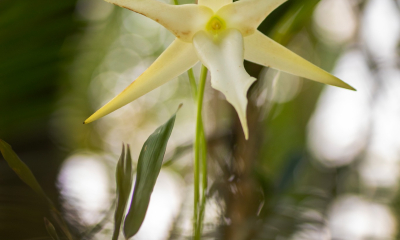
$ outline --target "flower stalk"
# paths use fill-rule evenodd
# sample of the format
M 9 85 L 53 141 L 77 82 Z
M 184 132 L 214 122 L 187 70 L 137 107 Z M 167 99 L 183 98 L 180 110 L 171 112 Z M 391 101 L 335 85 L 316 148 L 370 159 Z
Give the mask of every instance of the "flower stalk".
M 202 118 L 202 111 L 205 85 L 207 77 L 208 69 L 204 66 L 202 66 L 199 84 L 199 87 L 197 93 L 197 108 L 196 127 L 196 131 L 194 149 L 194 206 L 193 223 L 194 239 L 200 239 L 201 233 L 202 223 L 204 216 L 205 202 L 207 187 L 207 163 L 206 154 L 207 154 L 205 137 Z M 200 184 L 200 171 L 202 174 L 202 180 Z M 202 188 L 201 193 L 201 200 L 200 197 L 200 187 Z
M 195 78 L 194 73 L 192 68 L 188 70 L 188 75 L 191 88 L 192 94 L 193 97 L 195 102 L 197 101 L 197 87 Z

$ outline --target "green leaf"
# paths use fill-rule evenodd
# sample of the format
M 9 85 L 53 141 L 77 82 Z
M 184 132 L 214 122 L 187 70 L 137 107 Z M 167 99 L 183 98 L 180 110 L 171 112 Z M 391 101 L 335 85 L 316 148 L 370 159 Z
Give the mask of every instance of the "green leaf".
M 44 221 L 46 229 L 48 233 L 52 239 L 53 240 L 60 240 L 52 223 L 46 218 L 44 218 Z
M 142 224 L 146 214 L 152 192 L 161 168 L 167 144 L 173 128 L 176 116 L 176 112 L 165 124 L 156 129 L 143 145 L 138 162 L 135 186 L 129 211 L 126 217 L 124 225 L 124 234 L 126 238 L 130 238 L 136 234 L 140 228 Z
M 119 235 L 120 229 L 121 224 L 123 219 L 125 210 L 129 197 L 132 183 L 132 161 L 129 146 L 128 144 L 126 156 L 125 155 L 125 147 L 123 144 L 121 155 L 117 165 L 116 173 L 117 191 L 117 206 L 115 211 L 114 220 L 114 231 L 112 239 L 117 240 Z
M 22 161 L 12 149 L 12 148 L 9 144 L 4 141 L 0 139 L 0 150 L 4 158 L 12 170 L 18 175 L 20 179 L 24 182 L 48 203 L 52 204 L 51 202 L 37 181 L 35 177 L 27 165 L 23 162 Z
M 68 239 L 71 240 L 74 239 L 69 231 L 67 226 L 61 215 L 55 207 L 51 200 L 47 196 L 40 185 L 35 177 L 29 168 L 17 155 L 12 149 L 10 145 L 4 141 L 0 139 L 0 150 L 4 158 L 10 167 L 18 176 L 21 180 L 25 183 L 41 197 L 48 204 L 50 208 L 50 212 L 65 234 Z

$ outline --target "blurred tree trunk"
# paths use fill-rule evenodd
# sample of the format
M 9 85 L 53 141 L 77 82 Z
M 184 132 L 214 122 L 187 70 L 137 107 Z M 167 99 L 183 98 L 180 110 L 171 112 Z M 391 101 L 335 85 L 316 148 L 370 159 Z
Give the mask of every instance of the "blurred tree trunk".
M 228 193 L 225 197 L 226 205 L 226 216 L 228 219 L 228 223 L 224 230 L 224 239 L 229 240 L 242 240 L 253 239 L 256 235 L 260 227 L 260 212 L 264 205 L 268 205 L 276 196 L 263 196 L 262 183 L 258 177 L 256 171 L 263 172 L 259 169 L 266 160 L 265 151 L 266 148 L 272 151 L 271 146 L 271 135 L 267 131 L 271 127 L 269 122 L 266 126 L 267 119 L 263 115 L 261 108 L 256 105 L 257 94 L 260 94 L 260 87 L 266 87 L 258 80 L 252 87 L 248 94 L 249 101 L 248 104 L 247 114 L 250 137 L 247 142 L 244 138 L 243 131 L 238 119 L 233 126 L 235 137 L 231 146 L 233 154 L 232 161 L 234 179 L 231 184 L 236 191 L 225 191 Z M 303 1 L 295 0 L 284 4 L 273 12 L 260 26 L 259 30 L 281 44 L 286 45 L 306 26 L 310 23 L 313 11 L 319 0 L 311 0 Z M 298 110 L 305 113 L 298 117 L 302 120 L 295 122 L 299 125 L 301 136 L 305 139 L 305 132 L 306 125 L 314 107 L 311 108 Z M 254 77 L 259 78 L 262 67 L 248 62 L 245 66 L 248 72 Z M 300 101 L 308 99 L 315 102 L 305 106 L 314 106 L 321 87 L 316 90 L 308 89 L 314 94 L 309 94 L 310 98 L 306 97 Z M 264 176 L 264 181 L 272 176 Z
M 226 216 L 229 220 L 229 225 L 225 228 L 224 239 L 235 240 L 251 239 L 254 233 L 257 217 L 257 213 L 261 206 L 263 200 L 260 186 L 255 177 L 254 168 L 257 162 L 260 144 L 259 131 L 259 111 L 250 100 L 247 111 L 248 122 L 250 137 L 247 141 L 244 137 L 242 128 L 239 121 L 236 122 L 236 128 L 234 146 L 232 146 L 233 154 L 232 174 L 234 178 L 230 185 L 231 191 L 227 191 L 226 202 Z

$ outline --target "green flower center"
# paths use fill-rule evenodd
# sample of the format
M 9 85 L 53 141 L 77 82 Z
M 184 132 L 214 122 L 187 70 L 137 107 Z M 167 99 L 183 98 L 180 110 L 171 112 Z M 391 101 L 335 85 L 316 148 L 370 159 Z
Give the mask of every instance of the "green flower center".
M 215 16 L 211 18 L 207 25 L 207 31 L 208 31 L 214 35 L 217 35 L 218 33 L 226 28 L 226 26 L 223 20 L 220 18 L 216 16 Z

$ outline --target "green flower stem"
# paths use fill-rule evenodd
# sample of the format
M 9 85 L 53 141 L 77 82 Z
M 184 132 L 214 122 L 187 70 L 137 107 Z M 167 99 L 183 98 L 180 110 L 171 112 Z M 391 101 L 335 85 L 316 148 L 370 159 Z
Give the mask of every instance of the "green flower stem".
M 203 124 L 202 117 L 202 110 L 204 91 L 208 70 L 206 67 L 202 66 L 201 74 L 200 79 L 200 95 L 198 92 L 195 76 L 192 68 L 188 70 L 188 76 L 191 88 L 193 98 L 197 103 L 196 137 L 194 148 L 195 155 L 194 174 L 194 218 L 193 225 L 195 240 L 200 240 L 201 234 L 202 225 L 204 217 L 206 197 L 206 193 L 208 185 L 207 172 L 207 165 L 206 156 L 207 152 L 206 143 Z M 200 200 L 200 155 L 201 157 L 202 183 L 202 196 L 201 200 L 200 209 L 198 207 Z M 174 0 L 174 5 L 179 5 L 178 0 Z
M 204 92 L 204 88 L 207 75 L 207 69 L 203 65 L 201 76 L 202 81 L 200 82 L 202 90 L 201 95 L 201 100 L 198 101 L 197 123 L 195 124 L 199 125 L 199 132 L 196 125 L 196 134 L 195 157 L 195 175 L 194 212 L 194 221 L 195 239 L 200 239 L 201 232 L 204 215 L 205 208 L 206 192 L 208 184 L 207 175 L 207 165 L 206 156 L 207 152 L 206 143 L 201 112 L 202 105 Z M 198 95 L 197 86 L 193 70 L 192 68 L 188 70 L 188 75 L 191 87 L 192 95 L 196 102 Z M 202 201 L 200 207 L 200 211 L 198 210 L 200 181 L 199 177 L 199 148 L 201 148 L 201 158 L 202 180 Z M 200 212 L 200 221 L 198 221 L 197 213 Z M 174 5 L 179 5 L 178 1 L 174 0 Z M 198 136 L 200 136 L 200 142 L 198 142 Z
M 202 112 L 205 84 L 207 76 L 208 70 L 205 66 L 202 66 L 197 97 L 197 110 L 196 129 L 196 133 L 194 149 L 194 235 L 195 235 L 194 239 L 196 240 L 200 239 L 201 234 L 202 218 L 203 217 L 199 218 L 199 212 L 203 212 L 199 210 L 200 196 L 200 155 L 201 157 L 201 167 L 203 175 L 202 188 L 202 194 L 203 202 L 205 198 L 207 186 L 207 178 L 206 155 L 206 144 L 203 125 L 202 122 Z M 201 204 L 203 209 L 205 204 Z
M 202 225 L 204 217 L 206 194 L 207 187 L 208 183 L 207 178 L 207 165 L 206 156 L 207 152 L 206 143 L 203 124 L 202 117 L 202 109 L 204 92 L 205 84 L 207 76 L 208 71 L 206 67 L 202 66 L 201 74 L 200 79 L 200 95 L 198 92 L 195 76 L 192 68 L 188 70 L 188 76 L 191 88 L 193 98 L 196 103 L 197 100 L 197 110 L 196 131 L 196 135 L 194 149 L 195 154 L 194 173 L 194 216 L 193 227 L 195 238 L 195 240 L 200 240 L 201 234 Z M 200 200 L 200 189 L 200 154 L 201 156 L 202 182 L 202 199 L 199 211 L 198 206 Z M 174 0 L 174 5 L 179 5 L 178 0 Z M 200 216 L 198 218 L 198 212 Z
M 195 78 L 194 73 L 192 68 L 188 70 L 188 75 L 191 88 L 192 94 L 193 97 L 196 102 L 197 98 L 197 87 Z
M 202 121 L 201 123 L 201 158 L 202 176 L 202 197 L 205 197 L 207 193 L 208 182 L 207 173 L 208 175 L 207 168 L 207 148 L 204 130 Z
M 201 235 L 203 226 L 203 222 L 205 213 L 206 200 L 206 196 L 204 195 L 203 194 L 201 201 L 199 213 L 199 219 L 197 228 L 195 230 L 195 240 L 199 240 L 201 239 Z
M 202 66 L 200 78 L 200 91 L 198 91 L 194 73 L 192 68 L 188 70 L 188 75 L 191 87 L 192 95 L 195 101 L 197 100 L 197 110 L 196 129 L 196 133 L 194 149 L 195 154 L 194 159 L 194 206 L 193 227 L 195 238 L 195 240 L 200 240 L 201 236 L 201 231 L 203 223 L 205 208 L 207 189 L 208 185 L 207 172 L 207 149 L 202 118 L 202 109 L 204 93 L 205 84 L 207 76 L 208 70 L 205 66 Z M 201 157 L 202 183 L 202 196 L 201 200 L 200 209 L 199 210 L 200 194 L 200 155 Z M 178 0 L 173 0 L 175 5 L 179 5 Z
M 198 224 L 195 236 L 198 236 L 198 239 L 200 239 L 202 231 L 205 212 L 206 202 L 208 184 L 207 159 L 207 148 L 205 135 L 203 126 L 203 122 L 201 121 L 200 143 L 201 152 L 201 159 L 202 181 L 202 187 L 201 202 L 199 212 L 199 217 Z

